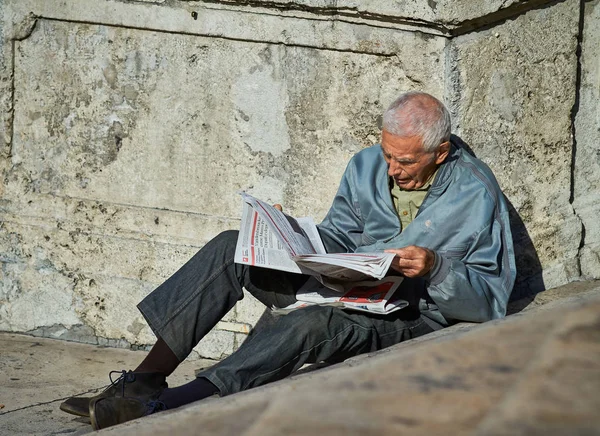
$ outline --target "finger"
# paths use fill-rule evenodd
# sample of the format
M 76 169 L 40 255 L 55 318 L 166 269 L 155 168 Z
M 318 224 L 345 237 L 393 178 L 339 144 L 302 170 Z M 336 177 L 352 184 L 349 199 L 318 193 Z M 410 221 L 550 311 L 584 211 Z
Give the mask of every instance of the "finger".
M 424 254 L 424 249 L 420 247 L 414 246 L 408 246 L 402 248 L 402 256 L 408 258 L 416 258 Z
M 273 207 L 280 211 L 283 211 L 282 205 L 280 204 L 274 204 Z
M 400 254 L 397 254 L 393 261 L 395 263 L 402 266 L 414 265 L 416 263 L 423 260 L 423 258 L 419 256 L 413 257 Z
M 428 250 L 421 247 L 413 246 L 409 246 L 399 249 L 390 249 L 389 252 L 393 252 L 397 256 L 404 259 L 421 260 L 425 260 L 428 255 Z
M 389 249 L 383 250 L 386 252 L 393 253 L 399 256 L 404 257 L 412 257 L 416 254 L 420 252 L 420 251 L 419 247 L 413 246 L 408 246 L 406 247 Z
M 397 263 L 400 268 L 407 269 L 416 269 L 423 264 L 423 261 L 419 259 L 399 258 Z

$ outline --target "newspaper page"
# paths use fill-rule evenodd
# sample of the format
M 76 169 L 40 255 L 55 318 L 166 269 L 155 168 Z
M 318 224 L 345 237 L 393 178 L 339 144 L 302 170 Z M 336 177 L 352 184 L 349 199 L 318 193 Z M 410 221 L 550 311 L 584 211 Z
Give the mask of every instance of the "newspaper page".
M 316 276 L 325 276 L 344 281 L 357 281 L 373 277 L 380 279 L 384 277 L 394 257 L 393 253 L 337 253 L 327 254 L 319 235 L 318 230 L 312 218 L 304 218 L 296 219 L 257 199 L 246 193 L 242 193 L 243 207 L 241 228 L 236 249 L 235 262 Z
M 303 273 L 303 271 L 291 258 L 285 247 L 270 229 L 268 225 L 250 205 L 244 202 L 243 206 L 240 230 L 237 242 L 234 261 L 238 263 L 281 270 L 296 273 Z
M 315 279 L 311 279 L 296 293 L 297 302 L 285 308 L 279 310 L 283 313 L 312 305 L 332 305 L 354 310 L 380 314 L 388 314 L 408 306 L 408 302 L 402 299 L 395 293 L 404 278 L 397 276 L 391 276 L 377 281 L 365 281 L 353 283 L 347 283 L 343 292 L 337 292 L 320 283 Z
M 280 211 L 274 207 L 245 193 L 241 193 L 244 202 L 249 204 L 270 227 L 282 245 L 291 257 L 304 254 L 327 254 L 312 218 L 306 218 L 296 219 Z
M 325 255 L 300 255 L 293 258 L 297 263 L 328 277 L 332 277 L 343 280 L 352 281 L 362 280 L 372 277 L 379 279 L 383 278 L 387 272 L 395 255 L 392 253 L 385 253 L 333 253 Z

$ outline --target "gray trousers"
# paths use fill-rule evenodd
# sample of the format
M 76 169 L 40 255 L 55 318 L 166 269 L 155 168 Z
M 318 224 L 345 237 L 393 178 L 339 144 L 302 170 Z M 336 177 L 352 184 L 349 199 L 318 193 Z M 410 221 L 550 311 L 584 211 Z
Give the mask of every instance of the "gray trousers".
M 312 306 L 276 317 L 253 331 L 237 351 L 212 367 L 198 374 L 212 382 L 224 396 L 286 377 L 306 363 L 325 362 L 338 362 L 358 354 L 375 351 L 433 331 L 416 309 L 409 307 L 389 315 L 376 315 L 327 306 Z M 307 280 L 306 276 L 233 263 L 238 231 L 225 231 L 208 243 L 176 273 L 138 304 L 139 309 L 156 335 L 164 340 L 177 357 L 183 361 L 198 343 L 243 296 L 243 287 L 267 307 L 284 307 L 296 301 L 294 292 Z

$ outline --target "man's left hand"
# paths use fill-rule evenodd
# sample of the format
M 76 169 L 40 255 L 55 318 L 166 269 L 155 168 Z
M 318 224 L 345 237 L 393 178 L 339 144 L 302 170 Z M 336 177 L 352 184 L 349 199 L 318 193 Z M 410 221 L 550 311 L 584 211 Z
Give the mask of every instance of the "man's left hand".
M 424 247 L 412 246 L 408 246 L 400 249 L 388 249 L 384 252 L 393 253 L 396 255 L 392 262 L 391 267 L 402 274 L 407 277 L 419 277 L 428 273 L 434 265 L 435 259 L 435 255 L 433 251 Z

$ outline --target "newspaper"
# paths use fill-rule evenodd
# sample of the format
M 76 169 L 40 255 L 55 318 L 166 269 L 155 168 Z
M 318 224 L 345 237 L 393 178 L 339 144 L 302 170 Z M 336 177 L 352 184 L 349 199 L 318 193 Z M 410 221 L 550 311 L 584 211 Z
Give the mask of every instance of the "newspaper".
M 298 301 L 284 308 L 276 309 L 277 312 L 285 313 L 294 310 L 313 305 L 327 305 L 338 306 L 354 310 L 380 314 L 388 314 L 408 306 L 408 302 L 401 299 L 395 293 L 404 278 L 397 276 L 391 276 L 378 281 L 367 281 L 351 283 L 346 283 L 342 292 L 338 292 L 321 283 L 314 278 L 310 278 L 301 289 L 297 291 L 296 297 Z
M 409 304 L 394 294 L 402 281 L 402 276 L 384 277 L 395 255 L 388 253 L 327 253 L 320 238 L 317 228 L 312 218 L 294 218 L 263 202 L 242 192 L 243 205 L 241 227 L 236 247 L 235 262 L 245 264 L 297 273 L 313 275 L 296 293 L 297 302 L 285 308 L 276 309 L 285 312 L 312 305 L 333 305 L 355 310 L 381 314 L 390 313 L 405 307 Z
M 393 253 L 327 253 L 320 238 L 317 228 L 312 218 L 304 218 L 296 219 L 257 199 L 246 193 L 242 193 L 243 205 L 241 227 L 236 247 L 235 262 L 245 264 L 297 273 L 313 275 L 323 283 L 329 278 L 341 281 L 356 281 L 373 278 L 382 279 L 388 270 L 394 257 Z

